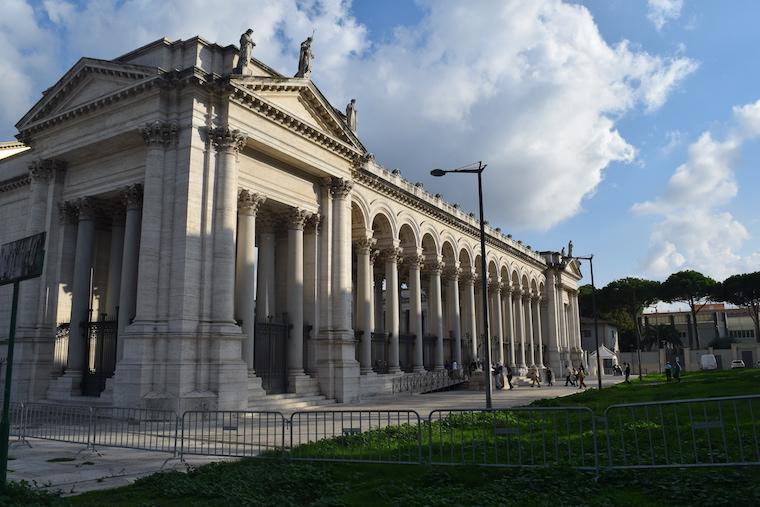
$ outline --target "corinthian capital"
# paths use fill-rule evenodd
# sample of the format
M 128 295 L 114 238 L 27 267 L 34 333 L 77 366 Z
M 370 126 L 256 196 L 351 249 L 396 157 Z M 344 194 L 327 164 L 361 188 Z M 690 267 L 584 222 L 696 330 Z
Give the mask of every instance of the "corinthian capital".
M 78 199 L 76 203 L 78 211 L 79 220 L 95 220 L 100 212 L 100 207 L 98 202 L 95 198 L 87 196 Z
M 141 184 L 133 184 L 128 186 L 122 190 L 122 198 L 125 204 L 127 209 L 142 208 L 143 188 Z
M 488 285 L 489 290 L 494 293 L 499 293 L 501 289 L 501 283 L 497 280 L 489 280 Z
M 397 247 L 393 247 L 382 250 L 380 255 L 385 262 L 390 262 L 396 264 L 402 257 L 402 249 Z
M 418 269 L 422 269 L 423 265 L 424 265 L 425 259 L 423 255 L 410 255 L 404 258 L 404 263 L 408 265 L 410 269 L 411 268 Z
M 65 170 L 65 162 L 53 159 L 48 159 L 44 160 L 37 160 L 32 162 L 29 166 L 29 174 L 32 182 L 47 183 L 56 172 Z
M 442 262 L 436 259 L 426 260 L 424 267 L 426 273 L 431 274 L 435 274 L 439 275 L 443 272 L 444 265 Z
M 58 208 L 59 213 L 58 215 L 60 224 L 71 223 L 69 224 L 76 223 L 78 212 L 77 208 L 75 203 L 68 201 L 58 203 Z
M 149 146 L 166 147 L 172 144 L 176 143 L 178 134 L 178 127 L 176 122 L 158 121 L 158 120 L 148 124 L 140 130 L 145 144 Z
M 243 147 L 247 139 L 247 135 L 236 129 L 230 129 L 229 126 L 223 126 L 212 129 L 210 133 L 212 143 L 218 151 L 231 151 L 235 153 L 239 152 Z
M 288 229 L 293 230 L 303 230 L 307 218 L 312 214 L 304 209 L 294 208 L 288 212 L 286 219 L 287 223 Z
M 356 241 L 357 252 L 365 255 L 370 254 L 372 247 L 376 244 L 377 240 L 373 238 L 361 238 Z
M 353 181 L 342 178 L 333 177 L 331 178 L 330 187 L 331 194 L 336 198 L 343 198 L 347 197 L 350 193 L 353 185 Z
M 460 275 L 460 268 L 453 266 L 448 266 L 450 267 L 445 267 L 442 273 L 442 277 L 445 281 L 449 281 L 458 280 Z
M 263 202 L 265 203 L 266 197 L 260 194 L 250 192 L 247 190 L 240 190 L 238 198 L 238 210 L 240 214 L 254 216 Z

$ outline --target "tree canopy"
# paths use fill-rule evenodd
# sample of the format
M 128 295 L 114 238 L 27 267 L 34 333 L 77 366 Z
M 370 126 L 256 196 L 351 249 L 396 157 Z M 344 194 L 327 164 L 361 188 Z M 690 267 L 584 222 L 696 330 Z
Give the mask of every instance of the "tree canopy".
M 713 297 L 719 284 L 715 280 L 696 271 L 692 270 L 684 270 L 670 275 L 666 281 L 661 284 L 661 297 L 664 301 L 671 302 L 682 302 L 688 304 L 691 312 L 695 344 L 689 343 L 690 346 L 700 347 L 699 329 L 697 323 L 697 314 L 708 302 L 712 295 Z
M 738 306 L 746 308 L 749 312 L 754 324 L 756 341 L 760 342 L 760 324 L 759 320 L 760 306 L 760 271 L 757 272 L 733 275 L 723 281 L 714 292 L 714 299 L 725 301 Z

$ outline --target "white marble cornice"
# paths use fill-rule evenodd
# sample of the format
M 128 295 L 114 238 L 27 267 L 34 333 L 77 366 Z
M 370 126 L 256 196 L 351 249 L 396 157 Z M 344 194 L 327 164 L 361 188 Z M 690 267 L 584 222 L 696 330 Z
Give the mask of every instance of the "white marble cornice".
M 29 174 L 22 175 L 12 178 L 6 180 L 0 181 L 0 193 L 11 191 L 21 188 L 30 184 L 31 182 L 31 178 Z
M 237 84 L 231 83 L 232 90 L 229 100 L 250 109 L 275 122 L 301 137 L 305 137 L 347 160 L 353 161 L 362 157 L 362 152 L 344 141 L 322 131 L 252 92 L 244 87 Z

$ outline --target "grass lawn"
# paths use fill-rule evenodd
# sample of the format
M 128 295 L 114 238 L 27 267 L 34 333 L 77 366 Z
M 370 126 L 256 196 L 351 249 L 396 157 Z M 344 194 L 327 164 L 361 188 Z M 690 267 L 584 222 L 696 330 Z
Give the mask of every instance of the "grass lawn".
M 413 426 L 392 427 L 298 446 L 293 455 L 325 458 L 387 452 L 401 457 L 413 452 L 419 435 L 426 461 L 428 438 L 434 442 L 433 462 L 458 461 L 469 465 L 450 466 L 292 462 L 276 459 L 214 464 L 185 472 L 158 473 L 123 488 L 62 499 L 15 487 L 15 497 L 0 496 L 1 505 L 158 505 L 162 506 L 197 505 L 338 505 L 501 505 L 518 502 L 533 505 L 651 506 L 694 505 L 760 505 L 760 467 L 701 468 L 603 471 L 598 481 L 593 473 L 570 469 L 593 456 L 589 417 L 541 411 L 486 414 L 456 414 L 434 421 L 431 436 L 425 424 L 421 430 Z M 609 441 L 615 465 L 646 463 L 704 463 L 759 459 L 757 440 L 760 405 L 720 403 L 709 406 L 686 405 L 658 410 L 621 410 L 610 414 L 610 438 L 599 438 L 600 454 L 605 461 Z M 599 391 L 591 390 L 567 397 L 535 402 L 534 407 L 587 406 L 599 416 L 612 404 L 751 394 L 760 394 L 760 370 L 742 370 L 687 373 L 680 384 L 666 384 L 662 375 L 653 375 Z M 548 468 L 499 468 L 471 466 L 478 463 L 539 464 L 549 450 Z M 546 440 L 554 431 L 562 440 Z M 725 422 L 718 428 L 713 425 L 719 416 Z M 693 431 L 694 423 L 706 428 Z M 565 424 L 572 431 L 564 435 Z

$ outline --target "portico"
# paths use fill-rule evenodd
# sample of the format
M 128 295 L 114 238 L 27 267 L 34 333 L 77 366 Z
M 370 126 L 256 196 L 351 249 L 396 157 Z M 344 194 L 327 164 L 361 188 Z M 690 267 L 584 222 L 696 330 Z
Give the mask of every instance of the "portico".
M 483 358 L 482 313 L 488 307 L 493 359 L 523 373 L 531 366 L 559 369 L 582 358 L 577 303 L 578 264 L 553 251 L 537 251 L 488 225 L 486 259 L 480 257 L 476 218 L 380 165 L 357 138 L 356 100 L 349 103 L 345 115 L 331 105 L 310 79 L 311 49 L 306 45 L 297 77 L 288 77 L 253 59 L 240 63 L 238 49 L 195 38 L 185 41 L 160 40 L 110 61 L 83 58 L 18 122 L 19 135 L 32 149 L 0 161 L 1 242 L 44 230 L 48 232 L 47 258 L 42 278 L 22 284 L 25 306 L 19 329 L 18 400 L 69 400 L 86 394 L 120 406 L 235 409 L 253 407 L 275 394 L 318 396 L 348 403 L 385 391 L 394 376 L 478 365 Z M 481 300 L 480 284 L 488 286 L 488 300 Z M 488 280 L 478 277 L 485 262 Z M 180 67 L 168 73 L 166 61 Z M 8 317 L 0 312 L 0 327 Z

